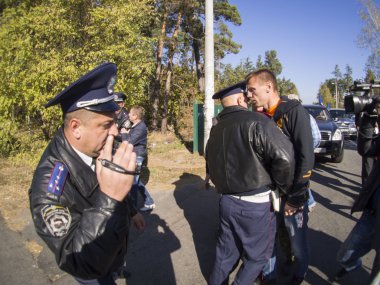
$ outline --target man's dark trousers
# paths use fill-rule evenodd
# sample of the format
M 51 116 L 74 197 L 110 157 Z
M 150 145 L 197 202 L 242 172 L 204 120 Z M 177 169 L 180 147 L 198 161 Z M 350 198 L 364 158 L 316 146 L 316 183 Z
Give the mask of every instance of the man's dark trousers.
M 229 195 L 222 195 L 220 199 L 220 225 L 216 251 L 216 257 L 213 270 L 209 280 L 210 285 L 224 284 L 228 281 L 229 275 L 240 258 L 242 258 L 243 263 L 237 272 L 233 285 L 239 285 L 252 284 L 268 261 L 273 250 L 276 224 L 275 214 L 271 208 L 271 202 L 257 203 L 250 202 L 238 199 Z

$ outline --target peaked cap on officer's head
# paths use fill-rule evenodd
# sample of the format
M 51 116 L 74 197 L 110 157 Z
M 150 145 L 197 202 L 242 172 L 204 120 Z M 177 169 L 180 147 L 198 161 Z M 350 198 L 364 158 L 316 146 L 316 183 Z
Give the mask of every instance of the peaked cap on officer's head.
M 225 88 L 219 91 L 212 96 L 213 99 L 222 99 L 228 96 L 233 95 L 240 93 L 246 93 L 246 85 L 245 81 L 242 81 L 240 82 Z
M 115 63 L 103 63 L 87 73 L 71 84 L 48 102 L 45 106 L 46 108 L 60 103 L 63 113 L 68 113 L 83 108 L 91 111 L 100 112 L 112 112 L 119 110 L 119 106 L 115 103 L 114 99 L 113 88 L 116 82 L 116 77 L 117 69 Z

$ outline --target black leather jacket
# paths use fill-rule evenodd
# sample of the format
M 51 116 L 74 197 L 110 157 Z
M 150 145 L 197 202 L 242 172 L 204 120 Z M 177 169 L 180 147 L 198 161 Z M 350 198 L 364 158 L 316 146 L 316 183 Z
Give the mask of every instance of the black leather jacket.
M 30 190 L 29 189 L 30 206 L 36 230 L 38 234 L 46 243 L 53 252 L 59 267 L 71 275 L 85 279 L 96 279 L 115 271 L 122 266 L 126 252 L 130 221 L 131 209 L 129 203 L 116 201 L 100 191 L 95 172 L 79 157 L 66 140 L 61 127 L 44 152 L 35 172 Z
M 292 144 L 288 138 L 284 136 L 272 121 L 264 115 L 256 112 L 251 112 L 244 108 L 237 106 L 225 107 L 217 118 L 217 124 L 212 127 L 207 145 L 206 154 L 206 159 L 208 171 L 211 179 L 219 193 L 243 195 L 246 191 L 253 194 L 262 192 L 267 190 L 269 186 L 276 187 L 281 191 L 286 193 L 289 187 L 292 183 L 292 178 L 294 174 L 294 156 Z

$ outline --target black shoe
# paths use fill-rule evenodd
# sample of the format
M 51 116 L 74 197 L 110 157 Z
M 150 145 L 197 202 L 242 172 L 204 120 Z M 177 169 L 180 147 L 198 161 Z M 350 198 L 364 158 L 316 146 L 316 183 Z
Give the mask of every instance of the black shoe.
M 334 281 L 338 281 L 340 280 L 350 273 L 352 271 L 348 271 L 344 268 L 341 268 L 335 275 L 333 279 Z
M 119 279 L 126 279 L 130 277 L 131 275 L 132 274 L 128 271 L 127 271 L 125 267 L 122 267 L 122 268 L 118 270 L 119 271 L 113 273 L 113 276 L 114 280 Z
M 128 278 L 131 276 L 131 273 L 128 271 L 124 269 L 121 273 L 121 278 L 127 279 Z

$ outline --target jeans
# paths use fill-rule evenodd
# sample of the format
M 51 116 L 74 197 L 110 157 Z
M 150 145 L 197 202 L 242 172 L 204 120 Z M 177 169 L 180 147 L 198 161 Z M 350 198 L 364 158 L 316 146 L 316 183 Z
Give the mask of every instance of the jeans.
M 282 251 L 281 258 L 277 258 L 277 265 L 276 270 L 277 278 L 280 283 L 285 282 L 282 284 L 290 284 L 296 280 L 303 280 L 307 272 L 309 263 L 309 249 L 307 237 L 308 223 L 308 202 L 305 202 L 303 209 L 298 211 L 291 216 L 287 216 L 283 215 L 285 202 L 282 202 L 281 210 L 278 214 L 278 227 L 276 248 Z
M 370 213 L 369 211 L 365 210 L 359 220 L 354 227 L 346 239 L 341 246 L 338 252 L 337 256 L 337 260 L 343 268 L 347 271 L 351 271 L 361 266 L 361 257 L 367 253 L 373 248 L 371 243 L 375 232 L 376 215 Z
M 276 245 L 275 247 L 272 256 L 268 262 L 265 266 L 263 270 L 263 278 L 267 280 L 276 278 L 276 273 L 275 269 L 276 261 Z M 315 203 L 314 197 L 311 191 L 311 189 L 308 189 L 309 193 L 309 198 L 307 201 L 308 208 L 310 209 L 310 207 L 315 206 L 316 201 Z M 307 251 L 307 247 L 306 245 L 306 249 Z
M 308 205 L 310 211 L 310 207 L 312 207 L 316 205 L 316 203 L 314 197 L 310 188 L 308 190 L 309 197 L 308 200 Z
M 143 183 L 142 182 L 139 175 L 136 175 L 135 178 L 134 182 L 131 189 L 130 193 L 135 206 L 137 207 L 138 195 L 139 192 L 142 196 L 144 200 L 144 205 L 150 205 L 154 204 L 154 201 L 150 194 Z

